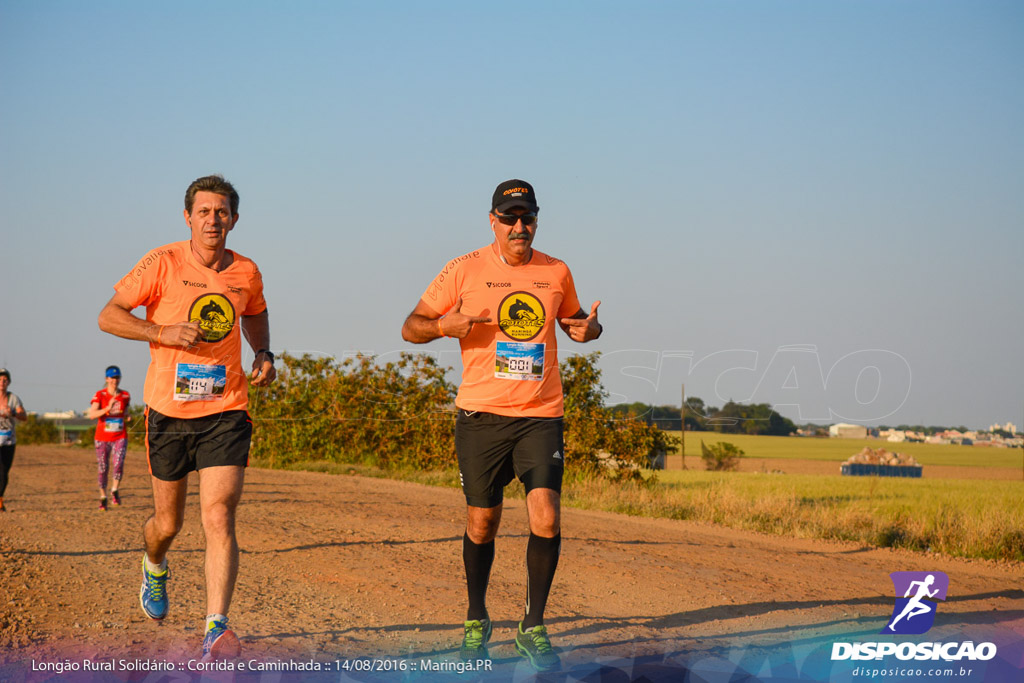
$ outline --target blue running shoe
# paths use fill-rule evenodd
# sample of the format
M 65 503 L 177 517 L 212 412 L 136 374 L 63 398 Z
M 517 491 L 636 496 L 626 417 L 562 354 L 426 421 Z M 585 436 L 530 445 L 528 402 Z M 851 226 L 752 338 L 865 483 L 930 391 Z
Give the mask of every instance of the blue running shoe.
M 208 624 L 207 631 L 203 643 L 202 661 L 234 659 L 240 655 L 240 643 L 236 635 L 227 625 L 227 621 L 212 620 Z
M 169 605 L 166 590 L 166 582 L 169 577 L 169 570 L 167 569 L 160 573 L 151 573 L 146 566 L 146 556 L 144 552 L 142 565 L 143 575 L 143 581 L 140 594 L 140 601 L 142 608 L 148 617 L 155 620 L 162 620 L 167 614 Z

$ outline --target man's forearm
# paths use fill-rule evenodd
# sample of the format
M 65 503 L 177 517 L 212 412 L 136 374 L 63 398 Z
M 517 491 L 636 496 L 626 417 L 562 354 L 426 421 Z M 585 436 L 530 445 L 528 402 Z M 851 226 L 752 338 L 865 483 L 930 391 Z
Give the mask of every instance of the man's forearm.
M 254 352 L 264 349 L 270 350 L 270 339 L 269 316 L 268 311 L 264 310 L 262 313 L 250 316 L 242 316 L 241 321 L 242 332 Z
M 101 330 L 119 337 L 132 340 L 151 342 L 157 342 L 160 326 L 146 320 L 139 318 L 128 311 L 116 305 L 108 303 L 101 312 L 98 319 L 98 323 Z
M 408 342 L 420 344 L 429 342 L 444 336 L 439 325 L 440 319 L 436 318 L 432 319 L 415 313 L 409 315 L 404 324 L 402 330 L 403 339 Z

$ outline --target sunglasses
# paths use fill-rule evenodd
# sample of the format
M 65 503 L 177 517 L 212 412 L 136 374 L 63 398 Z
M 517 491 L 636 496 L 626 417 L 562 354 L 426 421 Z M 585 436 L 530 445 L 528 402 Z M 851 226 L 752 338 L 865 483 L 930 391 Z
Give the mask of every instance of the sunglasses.
M 525 213 L 521 215 L 511 214 L 504 214 L 495 212 L 494 215 L 498 220 L 498 221 L 507 226 L 515 226 L 517 222 L 522 221 L 524 226 L 530 226 L 535 224 L 537 220 L 537 213 Z

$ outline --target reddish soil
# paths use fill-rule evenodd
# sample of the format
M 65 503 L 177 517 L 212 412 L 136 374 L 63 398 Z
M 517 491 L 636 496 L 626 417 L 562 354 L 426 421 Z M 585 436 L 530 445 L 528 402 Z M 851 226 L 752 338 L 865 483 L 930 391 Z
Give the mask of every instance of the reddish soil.
M 645 519 L 572 509 L 564 511 L 562 556 L 546 619 L 567 668 L 619 658 L 661 658 L 667 663 L 786 644 L 820 644 L 879 632 L 894 607 L 890 572 L 901 570 L 942 571 L 950 576 L 950 595 L 929 638 L 972 628 L 972 633 L 1018 641 L 1024 636 L 1022 565 L 960 560 L 830 542 L 769 536 L 683 521 Z M 423 657 L 451 659 L 460 639 L 466 599 L 460 553 L 465 503 L 459 491 L 363 477 L 250 469 L 238 517 L 241 570 L 230 619 L 242 638 L 245 658 L 340 659 L 386 657 L 418 662 Z M 32 663 L 69 658 L 197 658 L 204 611 L 203 542 L 194 477 L 184 527 L 169 556 L 171 613 L 161 624 L 146 619 L 138 604 L 141 523 L 150 515 L 149 478 L 139 451 L 129 452 L 122 507 L 103 512 L 96 510 L 94 457 L 89 449 L 19 446 L 6 498 L 9 511 L 0 515 L 0 679 L 47 680 L 46 674 L 23 673 Z M 489 608 L 496 625 L 491 652 L 496 662 L 523 680 L 510 642 L 524 603 L 526 527 L 524 503 L 511 499 L 507 504 L 489 595 Z M 793 471 L 794 461 L 779 461 L 778 469 Z

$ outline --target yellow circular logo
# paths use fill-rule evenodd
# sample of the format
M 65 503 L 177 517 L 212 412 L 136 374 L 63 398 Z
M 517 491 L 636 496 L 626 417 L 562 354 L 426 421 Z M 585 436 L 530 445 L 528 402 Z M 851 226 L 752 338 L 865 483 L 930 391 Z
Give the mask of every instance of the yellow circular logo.
M 236 316 L 233 306 L 229 300 L 222 294 L 206 294 L 196 299 L 190 307 L 189 320 L 200 324 L 204 342 L 219 342 L 229 335 L 234 326 Z
M 508 337 L 521 341 L 531 340 L 540 333 L 546 321 L 545 309 L 539 299 L 527 292 L 515 292 L 505 297 L 500 304 L 498 312 L 498 321 L 499 327 Z

